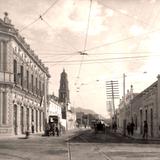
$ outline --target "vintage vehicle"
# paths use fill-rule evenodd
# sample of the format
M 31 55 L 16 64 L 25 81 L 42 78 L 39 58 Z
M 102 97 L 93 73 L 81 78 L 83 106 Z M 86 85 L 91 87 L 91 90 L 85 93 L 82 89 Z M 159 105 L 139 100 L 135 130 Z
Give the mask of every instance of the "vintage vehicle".
M 54 115 L 50 116 L 49 115 L 48 125 L 47 123 L 46 130 L 46 135 L 48 136 L 52 135 L 55 136 L 55 135 L 59 136 L 60 134 L 60 126 L 59 117 Z
M 95 133 L 105 133 L 105 125 L 103 121 L 98 121 L 95 123 L 95 127 L 94 130 L 95 128 Z

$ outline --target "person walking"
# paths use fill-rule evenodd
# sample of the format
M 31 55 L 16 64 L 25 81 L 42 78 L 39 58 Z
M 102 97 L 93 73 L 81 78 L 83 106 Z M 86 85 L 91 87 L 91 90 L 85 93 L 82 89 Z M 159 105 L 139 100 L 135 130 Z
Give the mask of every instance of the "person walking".
M 33 134 L 34 132 L 34 121 L 32 121 L 31 128 Z
M 146 120 L 144 121 L 143 132 L 143 138 L 146 139 L 148 138 L 148 124 Z

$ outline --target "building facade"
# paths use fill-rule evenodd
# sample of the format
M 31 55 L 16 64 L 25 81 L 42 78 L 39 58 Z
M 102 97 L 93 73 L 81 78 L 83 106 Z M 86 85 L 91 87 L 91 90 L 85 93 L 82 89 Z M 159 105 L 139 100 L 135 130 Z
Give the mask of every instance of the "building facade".
M 147 121 L 148 125 L 148 136 L 151 138 L 159 138 L 160 136 L 160 75 L 157 76 L 158 80 L 151 85 L 143 91 L 141 93 L 137 94 L 124 105 L 124 101 L 122 101 L 120 105 L 119 117 L 121 124 L 120 122 L 120 127 L 124 128 L 123 124 L 124 118 L 126 121 L 126 123 L 133 121 L 135 125 L 134 130 L 135 128 L 135 134 L 140 136 L 141 138 L 143 134 L 143 129 L 144 121 Z
M 35 132 L 42 132 L 44 128 L 44 122 L 46 118 L 47 99 L 48 89 L 48 81 L 50 76 L 48 70 L 30 47 L 25 41 L 25 40 L 19 33 L 17 29 L 12 25 L 7 13 L 5 13 L 4 20 L 0 19 L 0 134 L 9 134 L 9 135 L 13 134 L 17 135 L 18 134 L 23 134 L 27 130 Z
M 133 87 L 131 84 L 130 89 L 131 90 L 127 90 L 127 93 L 124 98 L 123 96 L 121 100 L 120 99 L 119 107 L 116 112 L 117 121 L 117 125 L 120 131 L 123 131 L 125 135 L 125 129 L 127 125 L 128 122 L 131 122 L 132 118 L 131 113 L 131 102 L 134 98 L 135 97 L 139 94 L 138 93 L 134 93 L 133 91 Z
M 58 97 L 56 97 L 53 95 L 49 95 L 49 102 L 48 113 L 47 111 L 48 115 L 47 117 L 50 116 L 57 116 L 59 119 L 61 123 L 62 117 L 62 107 L 58 102 Z

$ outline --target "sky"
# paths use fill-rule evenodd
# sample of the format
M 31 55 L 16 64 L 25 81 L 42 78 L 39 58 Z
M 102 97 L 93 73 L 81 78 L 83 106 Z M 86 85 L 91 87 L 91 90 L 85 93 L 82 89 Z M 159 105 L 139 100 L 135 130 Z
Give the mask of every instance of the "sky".
M 125 74 L 125 90 L 130 89 L 130 85 L 133 85 L 134 91 L 135 93 L 139 93 L 156 81 L 160 70 L 160 65 L 159 61 L 160 57 L 160 0 L 27 0 L 0 0 L 0 17 L 2 20 L 4 16 L 4 12 L 8 12 L 13 25 L 18 29 L 20 33 L 46 66 L 48 67 L 51 76 L 49 84 L 49 93 L 53 93 L 58 96 L 59 85 L 60 81 L 60 75 L 64 68 L 68 75 L 71 105 L 75 107 L 79 107 L 91 109 L 107 118 L 109 116 L 107 102 L 108 100 L 106 94 L 106 82 L 113 80 L 118 81 L 119 93 L 120 99 L 123 95 L 123 74 Z M 116 101 L 116 109 L 118 106 L 119 98 Z

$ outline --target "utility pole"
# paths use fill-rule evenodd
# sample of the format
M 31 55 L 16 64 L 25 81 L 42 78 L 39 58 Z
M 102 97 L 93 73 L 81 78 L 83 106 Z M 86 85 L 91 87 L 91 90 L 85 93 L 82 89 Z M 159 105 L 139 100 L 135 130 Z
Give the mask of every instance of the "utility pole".
M 113 113 L 113 117 L 116 122 L 116 119 L 115 114 L 116 116 L 115 111 L 115 99 L 119 99 L 119 92 L 118 81 L 114 81 L 110 80 L 112 81 L 106 81 L 106 91 L 107 99 L 111 99 L 112 101 Z
M 124 72 L 123 77 L 123 100 L 125 104 L 125 78 L 126 76 Z
M 124 113 L 123 126 L 123 131 L 124 137 L 126 134 L 126 122 L 127 124 L 126 119 L 126 101 L 125 88 L 125 78 L 126 76 L 124 72 L 123 74 L 123 103 L 124 107 L 123 105 L 124 109 Z

